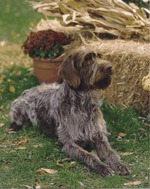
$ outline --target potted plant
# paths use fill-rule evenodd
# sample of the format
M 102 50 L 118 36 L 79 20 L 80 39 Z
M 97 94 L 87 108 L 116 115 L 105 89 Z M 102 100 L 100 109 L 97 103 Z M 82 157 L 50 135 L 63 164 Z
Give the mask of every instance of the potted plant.
M 62 56 L 64 52 L 64 45 L 66 45 L 69 43 L 69 39 L 64 33 L 60 32 L 56 32 L 52 30 L 48 29 L 50 30 L 46 30 L 35 32 L 30 32 L 29 36 L 27 38 L 24 42 L 22 46 L 23 49 L 25 54 L 27 54 L 32 58 L 33 58 L 34 67 L 34 71 L 35 75 L 40 83 L 44 82 L 47 83 L 55 82 L 59 82 L 59 79 L 57 73 L 59 67 L 62 62 Z

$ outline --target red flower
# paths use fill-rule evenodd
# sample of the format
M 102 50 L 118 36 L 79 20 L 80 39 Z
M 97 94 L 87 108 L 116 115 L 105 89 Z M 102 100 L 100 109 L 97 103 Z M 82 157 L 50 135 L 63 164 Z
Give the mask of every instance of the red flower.
M 42 30 L 44 31 L 32 32 L 31 32 L 22 46 L 25 54 L 29 54 L 30 57 L 47 58 L 55 58 L 59 56 L 64 52 L 63 45 L 69 44 L 70 40 L 66 35 L 61 32 L 56 32 L 52 30 Z

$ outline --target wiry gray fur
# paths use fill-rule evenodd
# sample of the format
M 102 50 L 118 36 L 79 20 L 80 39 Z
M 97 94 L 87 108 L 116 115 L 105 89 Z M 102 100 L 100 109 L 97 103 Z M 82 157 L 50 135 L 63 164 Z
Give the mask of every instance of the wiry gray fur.
M 25 91 L 21 96 L 12 103 L 11 114 L 11 123 L 8 129 L 14 130 L 18 130 L 31 124 L 40 126 L 44 134 L 52 137 L 57 136 L 59 141 L 62 143 L 64 152 L 71 157 L 79 159 L 97 173 L 103 176 L 112 175 L 114 171 L 115 173 L 125 175 L 129 173 L 128 169 L 120 162 L 120 158 L 117 154 L 111 147 L 108 141 L 107 136 L 106 124 L 98 105 L 98 98 L 94 95 L 93 90 L 98 88 L 103 89 L 107 87 L 110 84 L 112 71 L 110 64 L 106 61 L 99 58 L 93 58 L 94 54 L 83 52 L 79 52 L 77 51 L 66 58 L 60 69 L 59 74 L 65 81 L 61 84 L 54 83 L 52 84 L 43 84 Z M 88 151 L 89 147 L 95 148 L 97 153 L 97 157 L 93 155 Z

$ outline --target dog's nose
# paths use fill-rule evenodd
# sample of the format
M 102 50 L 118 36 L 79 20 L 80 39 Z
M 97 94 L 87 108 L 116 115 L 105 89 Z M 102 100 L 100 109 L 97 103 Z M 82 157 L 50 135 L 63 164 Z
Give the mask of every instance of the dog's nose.
M 105 70 L 108 72 L 106 73 L 111 73 L 112 71 L 112 67 L 109 63 L 105 68 Z

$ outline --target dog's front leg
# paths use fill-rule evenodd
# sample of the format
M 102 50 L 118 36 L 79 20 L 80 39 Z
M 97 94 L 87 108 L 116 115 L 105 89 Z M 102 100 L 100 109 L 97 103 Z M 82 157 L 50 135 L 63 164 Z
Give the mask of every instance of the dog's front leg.
M 63 147 L 63 151 L 72 158 L 75 158 L 80 160 L 86 164 L 93 170 L 97 173 L 101 175 L 102 176 L 108 176 L 112 175 L 112 171 L 106 164 L 102 162 L 97 158 L 88 152 L 77 145 L 75 144 L 65 144 Z
M 106 164 L 114 171 L 118 174 L 123 175 L 128 175 L 130 173 L 128 169 L 125 165 L 121 163 L 120 157 L 116 152 L 116 151 L 112 149 L 107 138 L 108 137 L 104 135 L 102 136 L 100 138 L 100 136 L 95 139 L 96 150 L 98 155 L 100 159 L 103 159 Z

